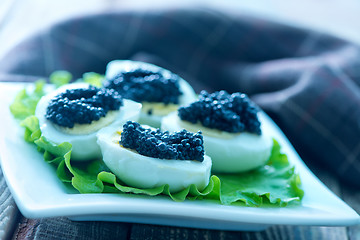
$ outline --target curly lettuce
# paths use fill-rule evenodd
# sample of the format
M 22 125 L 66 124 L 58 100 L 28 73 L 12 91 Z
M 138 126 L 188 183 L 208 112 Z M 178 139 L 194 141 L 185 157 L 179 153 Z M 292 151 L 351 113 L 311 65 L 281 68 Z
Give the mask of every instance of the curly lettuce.
M 207 187 L 201 191 L 194 185 L 176 193 L 170 193 L 168 184 L 159 187 L 148 189 L 134 188 L 125 184 L 112 173 L 100 159 L 84 162 L 71 162 L 71 153 L 72 147 L 70 143 L 65 142 L 57 145 L 47 140 L 45 136 L 42 136 L 37 118 L 25 110 L 23 113 L 17 112 L 15 116 L 27 117 L 20 123 L 25 129 L 24 140 L 33 143 L 43 155 L 46 162 L 55 166 L 57 175 L 62 182 L 69 184 L 81 194 L 94 193 L 142 194 L 151 196 L 166 195 L 175 201 L 210 199 L 217 201 L 221 204 L 228 205 L 232 204 L 255 207 L 268 206 L 275 206 L 286 207 L 289 203 L 294 204 L 300 203 L 304 193 L 301 187 L 300 177 L 296 172 L 294 167 L 290 165 L 286 155 L 281 152 L 281 148 L 277 141 L 274 140 L 271 156 L 266 165 L 257 169 L 245 173 L 212 175 Z M 13 103 L 14 105 L 20 98 L 22 102 L 26 102 L 28 98 L 36 99 L 33 94 L 24 95 L 21 91 Z M 101 80 L 101 75 L 93 75 L 94 79 Z M 43 93 L 40 86 L 36 91 Z
M 82 81 L 91 85 L 98 87 L 102 87 L 103 83 L 105 79 L 104 75 L 98 74 L 99 73 L 90 72 L 86 72 L 88 73 L 84 73 L 81 79 L 78 80 L 81 81 Z
M 45 95 L 44 86 L 46 81 L 42 80 L 38 80 L 40 81 L 35 82 L 35 87 L 33 91 L 32 92 L 28 91 L 25 89 L 21 90 L 16 96 L 13 102 L 10 106 L 10 111 L 15 118 L 21 120 L 22 120 L 30 116 L 35 114 L 35 110 L 38 102 L 43 95 Z
M 66 84 L 70 83 L 70 82 L 72 79 L 73 78 L 71 73 L 67 71 L 60 70 L 58 71 L 54 71 L 49 77 L 49 81 L 57 88 Z

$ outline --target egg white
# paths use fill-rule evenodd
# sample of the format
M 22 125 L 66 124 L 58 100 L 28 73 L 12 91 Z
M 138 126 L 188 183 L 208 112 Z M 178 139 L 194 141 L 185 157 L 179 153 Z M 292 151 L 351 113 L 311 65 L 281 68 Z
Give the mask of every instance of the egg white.
M 229 133 L 204 127 L 200 124 L 192 124 L 189 122 L 181 120 L 177 115 L 177 113 L 172 113 L 162 119 L 161 129 L 169 131 L 178 131 L 184 128 L 189 131 L 194 132 L 201 130 L 203 134 L 205 151 L 207 155 L 211 157 L 212 161 L 212 171 L 222 173 L 233 173 L 249 171 L 265 164 L 270 156 L 273 143 L 271 135 L 268 133 L 267 128 L 262 125 L 262 135 L 251 134 L 247 132 L 239 133 Z M 260 113 L 259 120 L 261 121 L 262 118 Z
M 38 103 L 36 108 L 35 115 L 39 120 L 40 128 L 43 136 L 53 143 L 59 144 L 63 142 L 69 142 L 72 146 L 72 152 L 71 159 L 77 161 L 82 161 L 91 159 L 101 157 L 101 151 L 96 142 L 96 134 L 100 128 L 112 126 L 121 126 L 128 120 L 136 121 L 139 117 L 141 106 L 140 104 L 130 100 L 124 99 L 123 104 L 118 111 L 112 111 L 113 118 L 110 122 L 105 120 L 103 123 L 98 123 L 101 119 L 90 124 L 79 124 L 73 128 L 63 128 L 46 119 L 46 111 L 51 99 L 57 95 L 69 89 L 83 88 L 87 88 L 90 84 L 82 83 L 71 84 L 65 85 L 57 89 L 42 97 Z
M 99 131 L 97 135 L 98 139 L 98 143 L 102 152 L 104 162 L 113 173 L 121 180 L 130 186 L 141 188 L 152 188 L 168 184 L 170 192 L 178 192 L 193 184 L 195 184 L 199 190 L 202 190 L 208 185 L 211 171 L 211 158 L 205 155 L 203 162 L 188 160 L 171 160 L 154 158 L 141 155 L 133 150 L 122 147 L 119 143 L 120 135 L 117 131 L 121 130 L 121 128 L 107 128 Z
M 165 116 L 174 111 L 176 111 L 179 106 L 189 104 L 197 99 L 196 93 L 188 82 L 181 78 L 179 80 L 179 88 L 182 93 L 179 97 L 179 104 L 167 104 L 151 102 L 144 102 L 142 110 L 140 114 L 139 123 L 151 126 L 157 128 L 159 128 L 161 124 L 161 119 Z M 155 65 L 147 63 L 135 61 L 125 60 L 115 60 L 108 63 L 105 74 L 107 79 L 111 79 L 115 77 L 118 73 L 127 71 L 131 71 L 140 67 L 152 71 L 158 71 L 160 68 L 166 76 L 166 74 L 170 75 L 172 73 L 170 71 Z M 152 113 L 150 115 L 149 113 L 150 108 Z

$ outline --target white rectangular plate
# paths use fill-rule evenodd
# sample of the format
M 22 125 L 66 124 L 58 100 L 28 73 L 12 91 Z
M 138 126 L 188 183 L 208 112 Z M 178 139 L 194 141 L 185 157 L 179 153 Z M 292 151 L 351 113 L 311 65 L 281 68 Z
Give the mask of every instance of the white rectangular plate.
M 321 183 L 304 164 L 285 136 L 272 120 L 262 113 L 264 127 L 268 127 L 273 135 L 278 140 L 289 159 L 290 163 L 294 165 L 301 178 L 305 195 L 300 206 L 280 208 L 258 208 L 221 205 L 208 200 L 175 202 L 165 196 L 150 197 L 146 196 L 129 194 L 78 194 L 73 190 L 67 188 L 56 176 L 55 169 L 44 161 L 42 156 L 36 149 L 34 145 L 26 143 L 23 139 L 23 130 L 10 114 L 9 106 L 17 92 L 27 86 L 22 83 L 0 83 L 0 106 L 2 112 L 0 130 L 0 152 L 2 169 L 9 188 L 20 210 L 25 217 L 35 218 L 65 216 L 75 220 L 88 221 L 92 220 L 132 222 L 201 228 L 231 230 L 261 230 L 273 224 L 298 225 L 336 226 L 356 225 L 360 223 L 359 215 Z

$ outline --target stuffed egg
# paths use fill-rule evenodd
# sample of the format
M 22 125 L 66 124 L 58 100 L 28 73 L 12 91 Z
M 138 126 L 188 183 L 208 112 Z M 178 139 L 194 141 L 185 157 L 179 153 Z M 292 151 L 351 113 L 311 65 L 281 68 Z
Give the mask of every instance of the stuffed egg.
M 192 102 L 197 98 L 195 93 L 191 86 L 183 79 L 177 75 L 167 70 L 152 64 L 141 62 L 125 60 L 113 60 L 107 66 L 105 87 L 114 89 L 120 93 L 123 97 L 142 103 L 142 108 L 139 121 L 140 123 L 152 126 L 157 128 L 160 127 L 162 117 L 167 115 L 172 112 L 176 111 L 180 105 L 188 104 Z
M 72 144 L 72 160 L 76 160 L 81 161 L 101 157 L 101 151 L 96 142 L 96 134 L 101 128 L 112 126 L 121 126 L 128 120 L 137 120 L 139 116 L 141 105 L 133 101 L 124 99 L 115 91 L 107 89 L 94 87 L 84 83 L 75 83 L 63 86 L 42 97 L 36 106 L 35 116 L 39 119 L 39 123 L 42 135 L 52 142 L 58 144 L 65 142 Z
M 202 91 L 197 101 L 183 107 L 179 108 L 178 113 L 173 113 L 163 118 L 161 128 L 168 131 L 177 131 L 182 128 L 192 132 L 201 130 L 204 136 L 204 144 L 206 153 L 212 158 L 212 172 L 232 173 L 248 171 L 264 165 L 270 157 L 273 141 L 266 128 L 262 126 L 257 107 L 250 100 L 245 94 L 238 93 L 230 94 L 224 91 L 221 91 L 210 94 L 205 91 Z
M 208 185 L 211 171 L 211 158 L 204 154 L 203 139 L 201 133 L 191 133 L 185 130 L 180 131 L 173 134 L 148 127 L 135 122 L 129 121 L 121 128 L 108 128 L 100 130 L 97 136 L 99 145 L 103 155 L 103 161 L 112 172 L 122 181 L 128 185 L 139 188 L 153 188 L 168 184 L 170 192 L 177 192 L 182 190 L 194 183 L 199 190 L 203 190 Z

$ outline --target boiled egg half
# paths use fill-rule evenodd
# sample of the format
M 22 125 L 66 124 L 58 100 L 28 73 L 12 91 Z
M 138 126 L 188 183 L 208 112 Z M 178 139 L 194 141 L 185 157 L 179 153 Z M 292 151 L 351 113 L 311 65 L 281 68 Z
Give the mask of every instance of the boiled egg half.
M 262 123 L 261 129 L 263 134 L 259 135 L 246 132 L 236 133 L 230 133 L 205 127 L 201 123 L 194 124 L 180 119 L 176 113 L 172 113 L 162 119 L 161 129 L 165 131 L 178 131 L 181 129 L 185 129 L 192 132 L 202 131 L 204 142 L 205 153 L 210 156 L 212 160 L 212 171 L 222 173 L 235 173 L 248 171 L 264 165 L 270 157 L 273 141 L 265 122 L 261 113 L 259 115 L 259 119 Z
M 98 143 L 102 152 L 104 162 L 111 171 L 122 181 L 128 185 L 142 189 L 158 187 L 168 183 L 170 192 L 174 193 L 182 190 L 194 183 L 199 190 L 203 190 L 208 185 L 211 171 L 211 158 L 205 155 L 203 161 L 201 162 L 190 160 L 172 160 L 155 158 L 141 155 L 134 150 L 125 148 L 119 144 L 121 137 L 121 128 L 107 128 L 99 131 L 97 135 L 98 139 Z
M 63 142 L 69 142 L 72 146 L 72 152 L 71 159 L 77 161 L 83 161 L 101 157 L 101 152 L 100 148 L 96 142 L 96 135 L 99 130 L 105 127 L 114 126 L 121 126 L 128 120 L 137 120 L 140 114 L 141 104 L 135 102 L 127 99 L 123 99 L 123 105 L 118 110 L 110 111 L 103 117 L 96 121 L 93 121 L 89 124 L 75 124 L 73 128 L 69 128 L 60 126 L 47 119 L 45 116 L 50 102 L 53 98 L 69 89 L 88 88 L 90 84 L 82 83 L 74 83 L 65 85 L 49 93 L 41 98 L 36 107 L 35 116 L 38 118 L 41 131 L 43 136 L 48 140 L 56 144 L 59 144 Z

